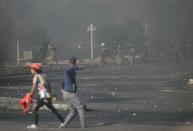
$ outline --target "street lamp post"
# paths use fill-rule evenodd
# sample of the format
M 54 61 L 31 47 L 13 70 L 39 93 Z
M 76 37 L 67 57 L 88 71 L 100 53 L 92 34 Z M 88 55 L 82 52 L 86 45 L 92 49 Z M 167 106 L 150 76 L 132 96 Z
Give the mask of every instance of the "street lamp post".
M 17 34 L 17 64 L 20 64 L 20 49 L 19 36 L 19 31 Z
M 93 47 L 94 49 L 93 38 L 93 33 L 96 29 L 94 24 L 90 24 L 87 29 L 87 31 L 91 32 L 90 33 L 91 41 L 91 53 L 90 57 L 92 61 L 94 58 L 94 53 L 93 49 L 94 51 Z
M 20 64 L 20 51 L 19 40 L 17 40 L 17 64 Z

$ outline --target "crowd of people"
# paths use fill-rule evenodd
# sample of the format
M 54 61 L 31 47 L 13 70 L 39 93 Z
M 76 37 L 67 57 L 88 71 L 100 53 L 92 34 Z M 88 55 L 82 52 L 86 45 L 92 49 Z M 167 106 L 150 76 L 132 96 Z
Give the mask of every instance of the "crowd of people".
M 114 58 L 115 67 L 119 70 L 121 65 L 124 63 L 125 59 L 126 59 L 128 66 L 131 67 L 133 66 L 133 62 L 136 57 L 137 59 L 137 54 L 135 49 L 134 47 L 130 47 L 126 50 L 121 47 L 121 45 L 118 45 L 113 54 L 114 55 L 113 59 Z M 107 65 L 107 60 L 109 57 L 108 51 L 104 44 L 101 44 L 100 53 L 100 65 L 103 66 Z M 145 62 L 145 57 L 144 60 Z

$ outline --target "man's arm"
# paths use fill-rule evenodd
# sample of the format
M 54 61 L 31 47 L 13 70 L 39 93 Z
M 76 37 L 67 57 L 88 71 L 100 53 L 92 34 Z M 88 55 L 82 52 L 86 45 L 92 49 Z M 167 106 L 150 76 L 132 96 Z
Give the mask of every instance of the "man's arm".
M 32 96 L 35 94 L 36 90 L 37 80 L 38 80 L 37 76 L 34 76 L 32 84 L 31 92 L 30 92 Z
M 75 67 L 75 70 L 81 70 L 79 71 L 83 70 L 83 67 L 82 66 L 79 66 Z
M 36 90 L 36 86 L 33 82 L 32 87 L 31 92 L 30 92 L 32 96 L 35 94 Z

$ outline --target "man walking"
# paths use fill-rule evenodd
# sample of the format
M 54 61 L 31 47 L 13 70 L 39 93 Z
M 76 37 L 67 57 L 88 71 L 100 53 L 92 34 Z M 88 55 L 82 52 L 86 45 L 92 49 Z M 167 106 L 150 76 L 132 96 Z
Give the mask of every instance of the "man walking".
M 81 69 L 77 67 L 76 66 L 77 59 L 73 57 L 69 59 L 69 66 L 66 70 L 65 68 L 64 76 L 64 80 L 62 90 L 63 97 L 65 102 L 69 105 L 69 113 L 66 118 L 63 124 L 61 124 L 60 128 L 65 127 L 66 127 L 69 122 L 70 124 L 70 122 L 75 115 L 77 109 L 77 113 L 78 112 L 81 124 L 81 128 L 85 128 L 84 108 L 84 107 L 76 93 L 77 91 L 76 74 L 76 70 L 77 70 Z

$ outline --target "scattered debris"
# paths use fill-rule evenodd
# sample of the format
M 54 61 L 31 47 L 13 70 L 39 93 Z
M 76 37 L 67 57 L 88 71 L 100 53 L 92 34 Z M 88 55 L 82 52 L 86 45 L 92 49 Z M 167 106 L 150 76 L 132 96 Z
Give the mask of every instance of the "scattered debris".
M 155 108 L 153 109 L 157 109 L 158 106 L 156 105 L 152 106 Z
M 125 110 L 128 110 L 128 107 L 125 107 Z
M 127 117 L 123 119 L 127 120 L 130 118 Z
M 166 92 L 172 92 L 173 90 L 165 89 L 166 90 L 161 90 L 159 91 Z
M 187 83 L 188 87 L 191 88 L 193 87 L 193 79 L 189 79 Z
M 134 117 L 138 114 L 135 113 L 133 113 L 132 116 Z
M 178 112 L 182 112 L 182 109 L 178 109 Z
M 111 92 L 111 95 L 114 96 L 117 94 L 115 92 Z
M 186 124 L 189 125 L 190 123 L 191 122 L 187 121 Z
M 92 101 L 94 98 L 94 96 L 91 96 Z
M 180 124 L 180 122 L 176 122 L 176 124 Z
M 193 79 L 189 79 L 188 84 L 193 84 Z

